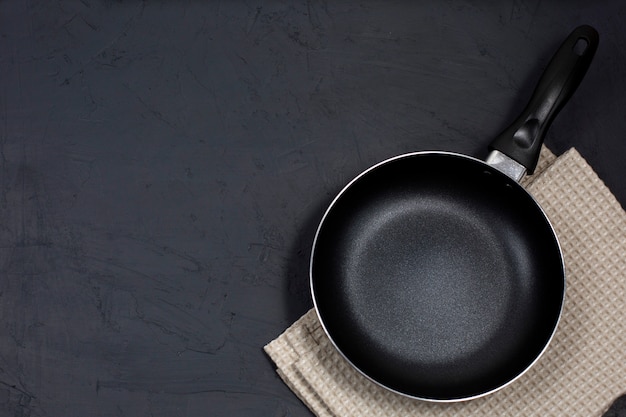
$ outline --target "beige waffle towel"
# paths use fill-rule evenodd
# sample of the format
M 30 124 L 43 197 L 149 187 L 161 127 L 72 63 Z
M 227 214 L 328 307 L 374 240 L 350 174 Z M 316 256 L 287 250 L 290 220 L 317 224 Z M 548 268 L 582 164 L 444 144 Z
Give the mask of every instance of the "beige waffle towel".
M 537 173 L 524 184 L 543 207 L 556 230 L 563 249 L 567 274 L 566 300 L 562 318 L 554 338 L 547 351 L 531 369 L 519 379 L 496 393 L 471 401 L 451 404 L 431 403 L 406 398 L 390 392 L 372 383 L 350 367 L 331 344 L 323 331 L 312 309 L 275 340 L 265 346 L 265 350 L 277 366 L 277 372 L 286 383 L 317 416 L 347 417 L 352 416 L 384 417 L 409 416 L 601 416 L 615 398 L 626 390 L 626 236 L 626 214 L 618 202 L 577 151 L 573 149 L 556 158 L 544 148 Z

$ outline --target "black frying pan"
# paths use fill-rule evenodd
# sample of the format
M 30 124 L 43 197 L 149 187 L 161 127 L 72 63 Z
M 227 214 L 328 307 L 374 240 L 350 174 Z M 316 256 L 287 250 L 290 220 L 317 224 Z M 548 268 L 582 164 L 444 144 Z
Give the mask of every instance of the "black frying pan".
M 491 144 L 492 151 L 486 162 L 468 156 L 446 152 L 415 152 L 391 158 L 368 169 L 348 184 L 331 203 L 320 224 L 314 241 L 310 269 L 311 287 L 315 307 L 325 331 L 343 356 L 361 373 L 386 388 L 414 398 L 437 401 L 465 400 L 488 394 L 514 381 L 539 358 L 554 334 L 561 313 L 565 289 L 564 267 L 560 248 L 552 226 L 537 202 L 517 183 L 525 172 L 533 173 L 546 129 L 581 81 L 590 64 L 598 44 L 598 33 L 589 26 L 580 26 L 564 41 L 545 71 L 529 103 L 518 119 Z

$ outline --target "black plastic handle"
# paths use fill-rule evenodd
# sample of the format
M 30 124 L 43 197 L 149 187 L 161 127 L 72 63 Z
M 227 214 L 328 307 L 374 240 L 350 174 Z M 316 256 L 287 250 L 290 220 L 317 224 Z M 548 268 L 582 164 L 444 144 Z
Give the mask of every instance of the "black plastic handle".
M 490 144 L 489 149 L 498 150 L 526 167 L 528 175 L 533 173 L 537 163 L 541 147 L 548 129 L 555 117 L 572 95 L 580 83 L 589 68 L 598 46 L 599 40 L 598 32 L 592 26 L 584 25 L 578 27 L 570 34 L 557 51 L 548 65 L 538 83 L 526 107 L 519 117 Z

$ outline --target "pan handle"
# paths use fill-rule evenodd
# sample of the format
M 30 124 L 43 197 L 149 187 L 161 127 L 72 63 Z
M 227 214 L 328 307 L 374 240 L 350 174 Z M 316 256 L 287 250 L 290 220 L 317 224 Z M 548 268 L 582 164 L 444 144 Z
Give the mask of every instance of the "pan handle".
M 542 143 L 549 127 L 556 116 L 575 91 L 589 68 L 599 43 L 599 34 L 592 26 L 584 25 L 576 28 L 565 40 L 555 54 L 542 75 L 526 107 L 521 114 L 513 123 L 494 139 L 488 148 L 499 151 L 525 167 L 528 174 L 533 173 L 537 163 Z

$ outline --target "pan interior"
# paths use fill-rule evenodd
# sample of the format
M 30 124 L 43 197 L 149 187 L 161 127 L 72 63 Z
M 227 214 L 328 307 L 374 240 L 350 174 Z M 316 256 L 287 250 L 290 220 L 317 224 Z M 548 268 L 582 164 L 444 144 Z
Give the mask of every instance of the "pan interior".
M 325 216 L 316 239 L 311 266 L 312 286 L 315 303 L 325 328 L 335 344 L 348 360 L 366 375 L 391 389 L 420 398 L 447 400 L 472 397 L 493 390 L 513 379 L 535 360 L 551 337 L 560 314 L 564 289 L 563 272 L 559 248 L 549 223 L 532 198 L 513 181 L 479 161 L 455 155 L 431 153 L 411 155 L 380 165 L 363 175 L 342 192 Z

